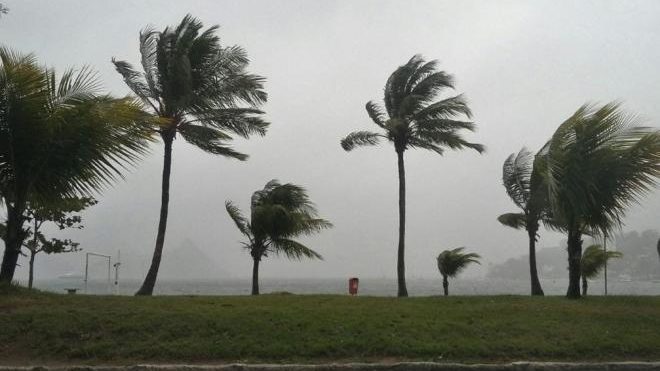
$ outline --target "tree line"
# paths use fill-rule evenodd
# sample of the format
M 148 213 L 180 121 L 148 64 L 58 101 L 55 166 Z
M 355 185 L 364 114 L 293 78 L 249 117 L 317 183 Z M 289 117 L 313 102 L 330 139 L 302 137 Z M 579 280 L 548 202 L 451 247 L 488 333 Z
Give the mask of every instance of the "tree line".
M 0 195 L 8 216 L 1 233 L 5 244 L 0 281 L 12 282 L 18 258 L 28 239 L 40 241 L 34 207 L 47 204 L 49 211 L 78 212 L 91 204 L 71 209 L 70 200 L 87 200 L 121 177 L 122 170 L 140 160 L 154 141 L 161 140 L 164 148 L 159 220 L 151 265 L 137 295 L 151 295 L 156 282 L 166 237 L 173 152 L 172 145 L 177 136 L 208 153 L 242 161 L 249 157 L 230 146 L 233 137 L 265 136 L 269 126 L 260 107 L 269 99 L 264 89 L 265 78 L 248 72 L 249 58 L 242 47 L 221 45 L 216 26 L 205 29 L 200 21 L 187 14 L 179 24 L 159 31 L 149 26 L 139 32 L 140 68 L 112 57 L 112 62 L 133 95 L 119 98 L 106 94 L 92 69 L 68 70 L 59 76 L 53 69 L 39 65 L 34 55 L 0 48 Z M 600 106 L 584 105 L 566 120 L 536 154 L 525 150 L 510 156 L 504 163 L 503 180 L 507 193 L 522 212 L 505 214 L 498 218 L 505 225 L 526 230 L 529 238 L 531 294 L 543 295 L 536 268 L 535 250 L 540 224 L 568 234 L 569 298 L 579 298 L 583 236 L 607 235 L 621 226 L 627 207 L 651 191 L 660 175 L 660 131 L 639 126 L 635 117 L 623 111 L 617 102 Z M 396 153 L 399 183 L 399 228 L 397 250 L 398 296 L 408 296 L 405 275 L 406 182 L 404 155 L 408 149 L 425 149 L 442 156 L 447 150 L 471 149 L 483 154 L 485 146 L 465 140 L 464 133 L 477 130 L 465 95 L 440 96 L 455 87 L 454 76 L 438 69 L 437 61 L 427 61 L 417 54 L 391 74 L 385 85 L 382 105 L 369 100 L 365 110 L 378 131 L 354 131 L 339 141 L 345 151 L 386 141 L 392 144 Z M 229 200 L 225 209 L 247 241 L 243 244 L 253 259 L 253 294 L 259 294 L 258 278 L 259 262 L 270 253 L 295 259 L 322 257 L 295 238 L 316 233 L 333 225 L 321 217 L 303 187 L 274 180 L 252 194 L 248 218 Z M 447 294 L 449 278 L 480 257 L 461 248 L 445 251 L 437 258 Z M 49 213 L 46 220 L 57 221 L 67 215 Z M 78 247 L 69 242 L 68 249 Z

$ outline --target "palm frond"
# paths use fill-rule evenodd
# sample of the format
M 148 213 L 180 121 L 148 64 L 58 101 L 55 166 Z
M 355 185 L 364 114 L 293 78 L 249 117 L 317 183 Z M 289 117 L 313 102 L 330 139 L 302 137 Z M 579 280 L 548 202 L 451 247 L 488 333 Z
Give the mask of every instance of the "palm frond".
M 512 153 L 504 162 L 502 173 L 502 180 L 507 193 L 517 206 L 526 211 L 531 197 L 531 179 L 533 167 L 533 153 L 524 148 L 517 153 Z
M 351 133 L 341 140 L 341 144 L 342 148 L 346 151 L 350 151 L 356 147 L 377 145 L 380 141 L 383 135 L 377 133 L 366 131 L 356 131 Z
M 301 260 L 302 258 L 306 258 L 323 260 L 323 258 L 320 254 L 309 248 L 301 243 L 294 240 L 283 238 L 272 240 L 272 250 L 277 255 L 281 254 L 285 255 L 288 259 L 295 260 Z
M 507 213 L 499 216 L 497 219 L 501 224 L 515 229 L 525 229 L 527 226 L 526 217 L 524 213 Z
M 385 125 L 386 117 L 380 106 L 376 103 L 370 100 L 365 107 L 367 112 L 369 116 L 375 124 L 384 129 Z
M 250 238 L 252 235 L 248 226 L 248 222 L 246 218 L 242 214 L 239 208 L 230 201 L 225 201 L 225 207 L 227 212 L 241 233 Z
M 224 142 L 232 138 L 218 129 L 190 124 L 180 126 L 179 131 L 181 136 L 189 143 L 199 148 L 208 153 L 236 159 L 244 162 L 248 157 L 247 155 L 236 151 Z

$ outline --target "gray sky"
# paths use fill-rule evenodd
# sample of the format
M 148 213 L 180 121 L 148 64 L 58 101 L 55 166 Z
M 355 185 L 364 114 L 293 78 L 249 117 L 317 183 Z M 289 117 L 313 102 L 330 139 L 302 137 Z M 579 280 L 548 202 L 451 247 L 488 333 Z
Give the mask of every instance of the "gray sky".
M 226 1 L 64 1 L 2 0 L 11 12 L 0 20 L 0 43 L 24 52 L 34 52 L 42 62 L 62 70 L 67 66 L 88 64 L 94 66 L 108 90 L 120 96 L 129 92 L 109 61 L 112 56 L 138 63 L 138 31 L 150 23 L 158 28 L 177 23 L 188 12 L 198 17 L 208 26 L 219 23 L 222 43 L 243 45 L 252 60 L 250 70 L 266 77 L 269 101 L 265 108 L 271 127 L 266 137 L 236 142 L 236 147 L 252 156 L 246 163 L 208 155 L 180 140 L 175 141 L 169 222 L 164 258 L 163 276 L 189 275 L 198 270 L 219 277 L 249 277 L 251 257 L 239 248 L 241 237 L 224 210 L 224 201 L 231 199 L 247 210 L 250 194 L 273 178 L 306 186 L 322 215 L 334 223 L 336 227 L 306 241 L 324 256 L 326 261 L 299 263 L 271 257 L 262 265 L 262 277 L 394 277 L 396 264 L 397 212 L 396 156 L 391 146 L 359 149 L 347 154 L 339 147 L 339 139 L 353 129 L 374 129 L 363 107 L 369 99 L 382 100 L 382 89 L 389 74 L 416 53 L 441 61 L 441 68 L 455 75 L 458 92 L 466 93 L 480 131 L 466 136 L 489 147 L 485 155 L 464 151 L 441 156 L 425 151 L 407 151 L 407 269 L 409 277 L 436 277 L 435 257 L 442 249 L 465 246 L 484 255 L 486 266 L 526 252 L 526 234 L 500 226 L 495 217 L 515 209 L 501 186 L 501 165 L 506 156 L 524 146 L 537 150 L 549 137 L 557 126 L 583 103 L 623 99 L 626 108 L 644 116 L 653 127 L 660 123 L 660 1 Z M 160 195 L 161 147 L 155 144 L 152 154 L 115 186 L 100 197 L 101 202 L 86 214 L 86 229 L 73 233 L 86 251 L 115 253 L 120 247 L 128 274 L 138 276 L 146 271 L 154 244 Z M 656 192 L 628 214 L 626 230 L 659 228 L 660 192 Z M 82 254 L 57 257 L 39 257 L 43 267 L 53 276 L 80 269 Z M 193 244 L 206 256 L 206 269 L 176 263 L 186 255 L 177 250 Z M 540 246 L 556 246 L 563 236 L 543 231 Z M 26 269 L 19 269 L 19 278 L 25 277 Z

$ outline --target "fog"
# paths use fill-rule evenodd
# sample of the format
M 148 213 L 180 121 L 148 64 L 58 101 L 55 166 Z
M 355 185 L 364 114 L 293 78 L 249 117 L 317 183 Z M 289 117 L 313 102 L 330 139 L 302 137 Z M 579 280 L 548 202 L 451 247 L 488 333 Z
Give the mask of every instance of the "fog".
M 660 125 L 660 2 L 650 1 L 266 1 L 60 1 L 2 0 L 11 11 L 0 19 L 0 43 L 23 52 L 35 52 L 41 62 L 58 68 L 93 65 L 107 90 L 119 96 L 129 92 L 110 62 L 112 56 L 139 64 L 138 31 L 150 24 L 159 28 L 178 23 L 187 12 L 199 17 L 207 27 L 218 23 L 223 44 L 244 46 L 251 59 L 250 71 L 265 76 L 269 102 L 264 107 L 271 125 L 266 137 L 235 141 L 235 148 L 251 155 L 246 163 L 206 154 L 179 139 L 175 141 L 168 228 L 161 277 L 249 278 L 252 260 L 240 244 L 242 237 L 223 209 L 225 200 L 232 200 L 246 211 L 251 193 L 273 178 L 305 186 L 321 212 L 335 227 L 305 241 L 326 258 L 322 261 L 293 262 L 270 256 L 261 265 L 262 278 L 345 277 L 395 278 L 398 217 L 396 157 L 391 144 L 343 152 L 338 140 L 353 130 L 374 128 L 363 107 L 368 100 L 380 100 L 388 74 L 416 53 L 441 61 L 440 68 L 456 76 L 456 93 L 467 94 L 479 131 L 465 136 L 488 147 L 484 156 L 472 151 L 450 152 L 443 156 L 420 150 L 406 151 L 407 199 L 407 274 L 409 278 L 438 277 L 435 258 L 444 249 L 464 246 L 483 255 L 484 265 L 468 269 L 467 276 L 481 276 L 490 265 L 526 253 L 526 234 L 502 226 L 495 220 L 500 213 L 517 211 L 501 185 L 501 164 L 507 156 L 524 146 L 538 150 L 559 124 L 584 103 L 623 100 L 626 109 L 643 115 L 647 125 Z M 116 255 L 121 250 L 124 277 L 142 278 L 148 267 L 154 245 L 160 198 L 162 147 L 154 144 L 150 155 L 125 174 L 125 178 L 98 196 L 100 202 L 84 214 L 85 229 L 66 233 L 86 251 Z M 655 192 L 628 213 L 624 230 L 659 229 L 660 192 Z M 38 255 L 37 275 L 42 278 L 81 272 L 84 254 Z M 540 247 L 558 246 L 563 235 L 541 230 Z M 27 275 L 27 260 L 22 258 L 16 277 L 23 281 Z

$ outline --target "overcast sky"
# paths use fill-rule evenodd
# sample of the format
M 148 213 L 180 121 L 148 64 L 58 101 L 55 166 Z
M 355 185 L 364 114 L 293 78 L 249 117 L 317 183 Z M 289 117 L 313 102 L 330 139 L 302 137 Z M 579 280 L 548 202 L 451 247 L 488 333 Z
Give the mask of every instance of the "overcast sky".
M 113 57 L 139 63 L 138 31 L 150 24 L 159 28 L 178 23 L 187 12 L 200 18 L 207 27 L 219 23 L 222 43 L 243 45 L 251 59 L 250 71 L 265 76 L 269 100 L 265 108 L 271 127 L 266 137 L 235 142 L 237 148 L 251 155 L 247 163 L 208 155 L 180 140 L 175 141 L 169 218 L 163 268 L 164 276 L 185 276 L 198 271 L 219 277 L 250 277 L 251 258 L 240 246 L 241 236 L 224 211 L 224 200 L 233 200 L 246 211 L 251 193 L 273 178 L 305 186 L 321 212 L 336 227 L 306 241 L 326 258 L 321 262 L 292 262 L 270 257 L 261 265 L 263 277 L 395 277 L 398 218 L 396 156 L 390 144 L 344 152 L 338 144 L 341 137 L 356 129 L 375 129 L 363 107 L 368 100 L 380 100 L 387 76 L 416 53 L 441 61 L 440 67 L 457 78 L 456 93 L 466 93 L 480 131 L 465 136 L 488 147 L 484 156 L 469 151 L 439 155 L 419 150 L 406 152 L 407 198 L 407 271 L 409 277 L 438 277 L 435 258 L 442 249 L 464 246 L 483 255 L 486 266 L 526 252 L 526 234 L 503 227 L 495 220 L 499 214 L 516 210 L 501 185 L 501 165 L 507 155 L 525 146 L 537 150 L 561 123 L 583 103 L 623 100 L 627 109 L 642 115 L 652 127 L 660 124 L 660 2 L 654 1 L 255 1 L 60 1 L 2 0 L 11 11 L 0 19 L 0 43 L 23 52 L 34 52 L 42 62 L 61 70 L 69 66 L 93 65 L 108 91 L 121 96 L 129 92 L 109 61 Z M 86 251 L 116 254 L 120 248 L 128 275 L 140 276 L 148 267 L 155 239 L 160 193 L 162 147 L 154 144 L 152 153 L 119 183 L 99 196 L 100 202 L 85 214 L 85 229 L 72 234 Z M 660 192 L 656 192 L 630 211 L 625 230 L 659 229 Z M 39 256 L 41 268 L 54 275 L 81 271 L 82 254 L 57 257 Z M 207 266 L 203 268 L 185 263 L 185 249 L 197 250 Z M 540 246 L 557 246 L 563 235 L 542 231 Z M 27 269 L 21 267 L 17 277 L 25 278 Z

